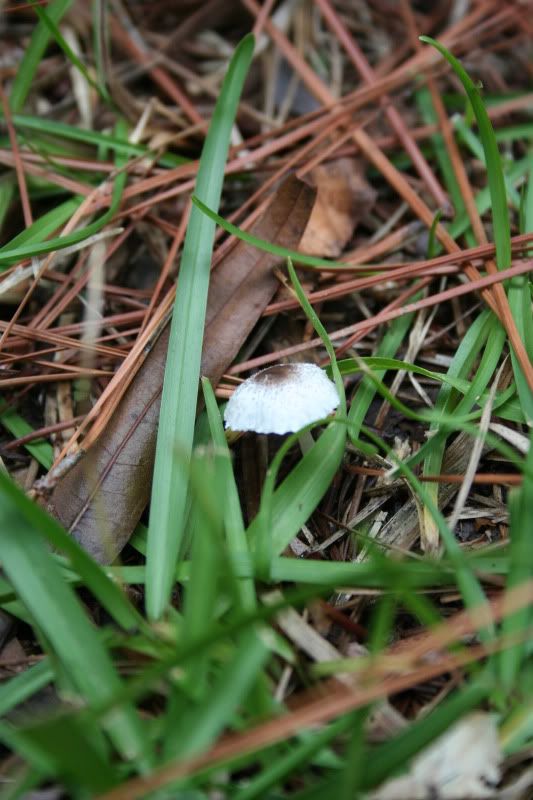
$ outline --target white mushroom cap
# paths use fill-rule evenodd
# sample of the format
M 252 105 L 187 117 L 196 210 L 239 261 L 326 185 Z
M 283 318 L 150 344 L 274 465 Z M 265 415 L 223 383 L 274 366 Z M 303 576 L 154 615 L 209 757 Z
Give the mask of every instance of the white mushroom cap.
M 313 363 L 292 363 L 278 365 L 262 370 L 243 382 L 236 390 L 227 404 L 224 415 L 225 427 L 235 431 L 252 431 L 265 434 L 271 433 L 282 434 L 296 431 L 304 426 L 328 415 L 340 404 L 339 396 L 334 383 L 328 379 L 324 371 Z

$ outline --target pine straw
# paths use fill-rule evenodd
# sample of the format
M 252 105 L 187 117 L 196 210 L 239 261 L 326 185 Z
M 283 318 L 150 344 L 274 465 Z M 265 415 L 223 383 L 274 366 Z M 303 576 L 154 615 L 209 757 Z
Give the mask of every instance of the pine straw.
M 80 447 L 88 449 L 100 436 L 169 316 L 175 293 L 175 282 L 203 136 L 221 80 L 226 53 L 248 28 L 269 37 L 268 59 L 284 58 L 298 77 L 315 109 L 273 120 L 265 110 L 265 99 L 275 88 L 255 75 L 243 100 L 238 126 L 242 141 L 230 148 L 223 215 L 246 231 L 260 215 L 272 189 L 291 171 L 304 179 L 314 167 L 342 156 L 361 158 L 379 192 L 378 208 L 366 217 L 341 257 L 347 269 L 301 271 L 309 300 L 319 308 L 338 353 L 372 354 L 391 320 L 411 312 L 437 308 L 417 361 L 448 365 L 480 300 L 500 318 L 532 390 L 533 370 L 523 346 L 502 285 L 503 278 L 529 273 L 531 234 L 518 234 L 514 218 L 511 270 L 498 274 L 486 218 L 480 218 L 473 199 L 479 186 L 477 162 L 467 149 L 459 146 L 442 95 L 458 88 L 446 65 L 431 48 L 420 46 L 418 35 L 429 31 L 485 75 L 489 87 L 505 95 L 525 87 L 500 74 L 490 87 L 490 55 L 510 59 L 531 33 L 527 16 L 517 4 L 486 0 L 474 4 L 457 22 L 447 25 L 439 4 L 423 16 L 402 0 L 396 20 L 389 20 L 377 2 L 372 26 L 362 22 L 356 32 L 347 23 L 345 3 L 315 0 L 313 21 L 327 47 L 339 43 L 343 95 L 337 98 L 327 80 L 311 68 L 299 43 L 271 21 L 273 3 L 243 0 L 236 20 L 211 30 L 197 3 L 198 29 L 185 17 L 174 21 L 175 30 L 159 29 L 156 18 L 137 19 L 135 28 L 112 14 L 110 32 L 115 70 L 110 93 L 133 129 L 152 100 L 154 105 L 141 126 L 139 141 L 149 146 L 152 155 L 134 157 L 118 168 L 108 152 L 99 160 L 93 147 L 78 146 L 62 154 L 44 154 L 33 148 L 31 137 L 8 109 L 6 83 L 0 92 L 9 144 L 0 149 L 0 160 L 15 176 L 19 197 L 3 224 L 6 242 L 56 202 L 34 192 L 39 180 L 84 200 L 58 234 L 65 234 L 109 208 L 111 182 L 121 170 L 128 174 L 122 204 L 108 226 L 119 229 L 105 245 L 100 332 L 88 341 L 81 298 L 91 278 L 88 268 L 89 248 L 65 256 L 59 252 L 10 266 L 5 276 L 30 265 L 34 271 L 18 285 L 15 309 L 4 306 L 0 342 L 4 407 L 18 410 L 36 429 L 20 437 L 4 437 L 1 454 L 11 472 L 31 466 L 23 445 L 43 439 L 53 444 L 57 466 Z M 505 645 L 502 641 L 473 646 L 453 656 L 444 647 L 481 628 L 486 620 L 459 613 L 397 657 L 392 645 L 372 667 L 373 681 L 357 693 L 342 690 L 335 681 L 322 685 L 322 697 L 298 696 L 298 708 L 283 718 L 222 740 L 201 758 L 175 766 L 145 781 L 137 780 L 105 796 L 110 798 L 135 797 L 166 782 L 293 735 L 307 725 L 325 722 L 339 713 L 410 688 L 423 705 L 423 683 L 436 675 L 454 681 L 458 670 Z M 304 337 L 299 303 L 280 288 L 279 295 L 265 308 L 262 341 L 229 369 L 216 390 L 219 398 L 230 397 L 237 375 L 301 353 L 319 360 L 325 356 L 320 338 Z M 371 490 L 381 485 L 386 471 L 359 458 L 346 466 L 308 525 L 314 545 L 328 537 L 332 524 L 341 528 L 372 500 Z M 437 130 L 442 134 L 476 242 L 473 247 L 452 238 L 442 223 L 434 229 L 445 253 L 425 259 L 418 236 L 432 225 L 437 207 L 449 215 L 452 205 L 427 144 Z M 506 488 L 521 483 L 521 475 L 482 456 L 473 476 L 468 505 L 483 520 L 477 546 L 506 537 L 507 523 L 483 516 L 489 504 L 506 509 Z M 78 125 L 79 111 L 62 53 L 54 49 L 42 63 L 29 105 L 47 104 L 46 118 Z M 488 108 L 495 130 L 521 119 L 533 96 L 524 94 Z M 438 115 L 438 125 L 421 123 L 411 96 L 422 74 Z M 421 443 L 390 409 L 380 421 L 381 433 L 391 442 L 399 434 L 416 450 Z M 502 604 L 514 600 L 518 609 L 532 602 L 530 582 L 517 592 L 492 600 L 492 621 L 502 614 Z M 89 95 L 95 130 L 109 129 L 113 116 L 97 97 Z M 8 26 L 33 20 L 31 7 L 20 4 L 4 10 Z M 404 503 L 404 483 L 381 487 L 390 510 Z M 214 269 L 236 242 L 219 229 L 213 263 Z M 424 476 L 427 482 L 462 484 L 464 471 Z M 311 31 L 293 11 L 294 32 L 303 25 L 306 54 L 317 47 Z M 352 558 L 351 545 L 341 540 L 329 550 L 333 561 Z M 75 397 L 78 379 L 90 379 L 90 409 Z M 160 166 L 167 148 L 192 160 L 177 166 Z M 406 382 L 396 389 L 406 404 L 423 404 Z M 67 418 L 59 414 L 59 381 L 68 385 Z M 134 265 L 140 250 L 149 274 L 147 284 Z M 362 613 L 342 607 L 344 619 L 359 626 Z M 87 11 L 68 21 L 81 35 Z M 181 28 L 187 31 L 182 54 L 176 44 Z M 412 162 L 407 171 L 396 165 L 406 153 Z M 385 222 L 406 205 L 391 230 Z M 366 315 L 352 301 L 356 291 L 364 304 Z M 408 641 L 409 629 L 398 628 L 398 639 Z M 171 17 L 176 3 L 159 3 Z M 494 487 L 479 498 L 475 486 Z M 329 623 L 328 634 L 340 635 L 334 621 Z M 194 85 L 211 87 L 196 97 Z M 523 142 L 516 141 L 513 153 L 522 154 Z M 250 470 L 250 453 L 239 456 Z M 89 60 L 91 40 L 82 39 Z M 435 386 L 425 386 L 433 400 Z M 244 494 L 254 490 L 245 480 Z M 391 47 L 382 48 L 382 33 Z

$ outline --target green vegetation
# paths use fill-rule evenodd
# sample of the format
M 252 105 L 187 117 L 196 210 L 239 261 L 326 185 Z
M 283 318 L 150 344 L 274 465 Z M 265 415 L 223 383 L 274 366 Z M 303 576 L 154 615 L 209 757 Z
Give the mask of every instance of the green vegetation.
M 0 467 L 0 607 L 31 632 L 35 657 L 0 685 L 0 741 L 15 759 L 4 768 L 4 797 L 15 798 L 48 783 L 62 786 L 69 797 L 202 799 L 214 796 L 242 799 L 360 797 L 403 770 L 412 758 L 475 708 L 494 711 L 506 755 L 529 753 L 533 743 L 532 666 L 530 645 L 533 552 L 529 538 L 533 500 L 533 396 L 522 363 L 501 320 L 488 308 L 476 308 L 446 370 L 414 364 L 404 355 L 416 314 L 411 311 L 380 327 L 370 355 L 339 357 L 293 266 L 341 272 L 347 263 L 302 255 L 246 232 L 218 213 L 232 132 L 254 51 L 254 37 L 246 36 L 238 45 L 227 70 L 202 149 L 180 265 L 162 398 L 148 528 L 140 525 L 131 540 L 127 563 L 102 566 Z M 301 458 L 296 448 L 299 432 L 285 438 L 265 468 L 256 515 L 249 522 L 242 503 L 243 494 L 213 387 L 200 373 L 209 278 L 217 223 L 241 241 L 281 257 L 302 315 L 322 341 L 341 400 L 335 416 L 312 424 L 316 442 Z M 89 211 L 67 236 L 59 232 L 86 199 L 63 187 L 58 200 L 52 182 L 28 183 L 30 198 L 46 188 L 49 205 L 27 228 L 0 246 L 0 266 L 5 269 L 88 240 L 117 218 L 129 183 L 131 161 L 149 157 L 161 173 L 189 162 L 189 154 L 163 152 L 129 141 L 129 125 L 110 100 L 102 42 L 96 37 L 96 69 L 88 69 L 61 34 L 61 21 L 71 3 L 55 0 L 43 8 L 34 3 L 39 19 L 11 87 L 9 104 L 18 138 L 53 166 L 60 155 L 110 159 L 113 171 L 79 173 L 75 166 L 56 173 L 84 182 L 87 195 L 107 189 L 107 210 Z M 465 111 L 457 128 L 486 167 L 489 185 L 474 196 L 479 214 L 489 209 L 497 268 L 505 271 L 513 261 L 511 221 L 523 234 L 533 231 L 532 157 L 510 162 L 500 158 L 498 142 L 531 135 L 531 126 L 503 126 L 495 134 L 480 93 L 457 59 L 436 40 L 420 38 L 440 51 L 464 86 L 478 130 L 473 134 Z M 455 534 L 434 478 L 454 471 L 446 465 L 450 445 L 463 437 L 469 455 L 480 441 L 513 472 L 517 485 L 508 492 L 508 535 L 494 546 L 464 546 Z M 98 93 L 114 118 L 113 133 L 94 131 L 22 112 L 50 40 Z M 360 457 L 359 467 L 379 470 L 380 485 L 397 487 L 398 509 L 407 501 L 428 553 L 414 552 L 405 542 L 382 541 L 374 527 L 380 506 L 359 522 L 321 503 L 352 453 Z M 371 715 L 404 692 L 455 671 L 454 686 L 408 725 L 371 744 L 366 735 Z M 476 241 L 443 139 L 432 133 L 426 151 L 457 211 L 447 233 L 473 247 Z M 524 353 L 533 361 L 533 321 L 528 274 L 502 283 Z M 374 419 L 382 401 L 423 433 L 418 449 L 402 456 Z M 337 527 L 347 559 L 328 557 L 311 536 L 302 559 L 288 549 L 316 511 L 328 532 Z M 400 371 L 424 380 L 436 397 L 431 410 L 399 399 L 389 384 Z M 427 636 L 427 649 L 411 660 L 405 642 L 399 667 L 393 642 L 395 627 L 407 616 L 412 629 Z M 32 426 L 7 389 L 0 410 L 0 423 L 14 438 L 28 435 Z M 319 647 L 309 630 L 323 608 L 346 624 Z M 55 460 L 52 444 L 44 437 L 24 444 L 25 451 L 47 471 Z M 365 651 L 351 658 L 335 642 L 355 630 L 366 632 Z M 361 603 L 371 596 L 364 614 L 355 620 L 334 606 L 342 596 Z M 416 100 L 424 121 L 437 120 L 430 93 L 419 88 Z M 499 434 L 502 422 L 531 443 L 527 455 Z M 2 225 L 16 196 L 17 182 L 3 180 Z M 429 235 L 429 257 L 437 248 L 438 215 Z M 54 699 L 40 712 L 36 701 L 48 686 Z M 505 385 L 498 382 L 507 352 L 511 365 Z M 473 613 L 462 629 L 456 619 L 463 608 Z M 451 599 L 454 617 L 439 600 L 441 592 Z M 294 677 L 296 704 L 286 689 Z M 283 624 L 293 614 L 290 636 Z M 371 262 L 360 273 L 372 275 Z

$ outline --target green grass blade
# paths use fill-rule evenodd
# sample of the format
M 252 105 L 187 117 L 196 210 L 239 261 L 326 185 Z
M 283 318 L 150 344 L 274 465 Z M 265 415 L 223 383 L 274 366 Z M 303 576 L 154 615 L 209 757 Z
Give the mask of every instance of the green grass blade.
M 508 296 L 510 308 L 518 330 L 524 342 L 529 358 L 533 362 L 533 315 L 531 311 L 531 285 L 528 274 L 511 279 L 508 289 Z M 520 401 L 523 413 L 529 425 L 533 425 L 533 396 L 516 359 L 514 351 L 511 351 L 512 363 Z M 533 153 L 530 153 L 528 158 L 529 164 L 529 172 L 526 191 L 524 197 L 522 219 L 522 233 L 528 233 L 533 231 Z
M 323 343 L 330 360 L 330 370 L 334 380 L 340 400 L 339 407 L 341 413 L 346 413 L 346 399 L 343 381 L 338 366 L 335 351 L 330 339 L 316 312 L 304 292 L 290 258 L 287 263 L 289 275 L 297 297 L 308 319 L 312 324 L 315 331 L 321 339 Z
M 477 122 L 487 168 L 488 182 L 491 200 L 492 217 L 496 252 L 496 262 L 499 269 L 507 269 L 512 263 L 510 223 L 508 211 L 505 178 L 497 142 L 490 120 L 479 92 L 473 82 L 460 63 L 443 45 L 427 36 L 421 36 L 420 40 L 435 47 L 449 63 L 461 81 L 470 101 Z M 509 298 L 509 304 L 521 338 L 526 344 L 526 325 L 531 329 L 531 301 L 527 287 L 527 277 L 514 279 Z M 511 352 L 513 368 L 524 415 L 531 426 L 533 423 L 533 398 L 531 390 L 513 350 Z
M 286 478 L 278 489 L 274 490 L 275 482 L 282 460 L 298 435 L 290 436 L 280 449 L 268 471 L 262 497 L 260 511 L 248 529 L 248 538 L 264 571 L 269 572 L 272 557 L 282 551 L 296 534 L 314 510 L 327 490 L 338 468 L 344 452 L 346 436 L 345 426 L 330 424 L 320 437 Z M 331 360 L 331 368 L 340 398 L 339 413 L 345 414 L 346 404 L 344 388 L 331 341 L 304 293 L 289 258 L 288 264 L 290 276 L 298 298 L 306 314 L 321 338 Z
M 35 767 L 39 768 L 43 761 L 47 762 L 52 773 L 49 777 L 62 778 L 75 790 L 80 786 L 93 793 L 99 793 L 110 789 L 119 782 L 119 772 L 104 749 L 100 747 L 90 728 L 86 728 L 81 720 L 73 714 L 65 714 L 27 724 L 11 731 L 16 737 L 14 744 L 17 750 L 23 752 L 32 759 Z
M 461 81 L 469 99 L 475 114 L 484 151 L 487 167 L 489 188 L 491 197 L 496 253 L 496 259 L 499 269 L 509 268 L 511 261 L 510 228 L 504 176 L 499 151 L 490 120 L 478 90 L 469 76 L 460 63 L 442 44 L 428 36 L 420 36 L 420 40 L 435 47 L 449 63 Z
M 131 630 L 140 627 L 146 627 L 141 616 L 131 604 L 116 582 L 109 578 L 104 571 L 80 546 L 75 540 L 64 531 L 57 521 L 51 517 L 39 506 L 28 498 L 4 473 L 0 471 L 0 495 L 4 503 L 17 511 L 21 523 L 40 533 L 51 546 L 67 555 L 71 566 L 78 574 L 81 580 L 100 602 L 103 607 L 118 624 L 126 630 Z
M 20 114 L 13 114 L 13 122 L 18 130 L 28 130 L 43 137 L 51 137 L 50 143 L 44 138 L 41 143 L 41 148 L 45 149 L 46 143 L 56 145 L 58 139 L 64 139 L 98 147 L 103 147 L 123 156 L 130 156 L 134 157 L 143 155 L 157 157 L 156 153 L 143 145 L 130 143 L 125 137 L 120 137 L 116 134 L 106 133 L 79 128 L 63 122 Z M 189 162 L 189 159 L 168 152 L 157 159 L 159 165 L 172 168 Z
M 348 268 L 348 263 L 336 262 L 300 253 L 286 248 L 259 238 L 243 230 L 226 220 L 195 195 L 192 199 L 193 204 L 206 216 L 225 230 L 239 239 L 259 249 L 285 259 L 289 259 L 294 263 L 312 267 L 342 270 Z
M 454 120 L 454 126 L 460 138 L 463 142 L 470 150 L 473 156 L 486 166 L 485 155 L 482 142 L 474 132 L 467 124 L 461 116 Z M 503 169 L 503 163 L 501 164 L 503 177 L 510 205 L 518 209 L 520 202 L 519 192 L 514 188 L 513 184 L 509 177 Z M 499 140 L 493 130 L 493 135 L 496 143 Z
M 23 59 L 17 70 L 11 90 L 9 99 L 11 110 L 18 113 L 23 107 L 40 63 L 51 38 L 49 28 L 41 21 L 34 30 Z M 54 0 L 47 5 L 47 16 L 55 23 L 59 22 L 71 5 L 72 0 Z
M 49 684 L 53 679 L 54 674 L 49 659 L 44 659 L 35 665 L 28 668 L 5 683 L 0 686 L 0 718 Z
M 457 214 L 453 220 L 448 224 L 448 229 L 451 236 L 456 239 L 470 229 L 470 221 L 467 213 L 463 212 Z M 475 204 L 480 217 L 491 209 L 491 199 L 488 185 L 475 194 Z M 521 180 L 528 169 L 527 163 L 527 159 L 523 158 L 509 165 L 508 170 L 508 178 L 513 184 Z
M 215 681 L 211 691 L 207 694 L 203 703 L 190 709 L 174 727 L 165 744 L 167 757 L 180 758 L 191 757 L 207 748 L 221 731 L 231 723 L 233 715 L 253 685 L 269 654 L 269 650 L 260 633 L 250 630 L 242 635 L 233 656 L 223 668 Z
M 158 619 L 164 611 L 170 595 L 175 567 L 184 531 L 184 516 L 188 482 L 187 472 L 175 458 L 175 448 L 189 458 L 192 447 L 209 276 L 211 255 L 216 225 L 197 209 L 193 209 L 189 221 L 181 263 L 164 380 L 153 483 L 147 553 L 147 573 L 146 596 L 147 612 L 150 618 Z M 231 131 L 240 95 L 253 53 L 254 39 L 248 35 L 237 48 L 226 75 L 205 143 L 198 172 L 196 191 L 211 206 L 218 207 Z
M 241 606 L 247 610 L 253 610 L 256 604 L 255 590 L 253 581 L 250 577 L 250 556 L 240 504 L 240 500 L 231 462 L 231 457 L 224 431 L 222 420 L 215 396 L 211 384 L 208 379 L 202 377 L 202 385 L 211 434 L 213 442 L 220 454 L 221 462 L 221 471 L 220 475 L 223 482 L 223 495 L 225 499 L 223 505 L 223 510 L 228 556 L 238 583 L 237 587 Z
M 350 425 L 349 430 L 350 439 L 354 440 L 359 434 L 360 429 L 376 393 L 376 387 L 369 378 L 365 377 L 352 398 L 349 416 Z M 376 352 L 376 356 L 388 358 L 394 356 L 407 335 L 414 315 L 410 314 L 394 320 L 378 346 Z M 378 370 L 374 373 L 380 380 L 384 377 L 386 370 Z
M 67 222 L 80 205 L 82 201 L 82 197 L 76 197 L 68 200 L 48 211 L 34 221 L 33 224 L 26 228 L 14 237 L 9 243 L 11 248 L 14 249 L 23 245 L 41 242 Z
M 27 258 L 40 255 L 65 248 L 83 241 L 98 232 L 110 222 L 117 211 L 120 204 L 127 179 L 127 173 L 123 171 L 118 174 L 114 182 L 110 206 L 108 210 L 93 222 L 84 228 L 69 234 L 48 240 L 35 243 L 30 242 L 13 246 L 11 241 L 0 248 L 0 266 L 9 266 Z
M 235 795 L 234 800 L 253 800 L 266 797 L 265 792 L 275 786 L 281 784 L 300 769 L 307 768 L 315 755 L 337 737 L 350 729 L 353 725 L 353 715 L 349 714 L 318 731 L 314 731 L 301 742 L 293 744 L 286 755 L 273 759 L 269 759 L 258 776 L 253 777 L 249 784 Z
M 0 230 L 2 229 L 3 223 L 11 205 L 11 203 L 15 194 L 15 177 L 11 174 L 4 174 L 0 180 Z
M 467 378 L 478 354 L 487 341 L 491 327 L 497 333 L 501 329 L 496 320 L 491 319 L 488 311 L 483 311 L 470 327 L 455 354 L 447 374 L 453 380 Z M 447 433 L 439 433 L 439 425 L 436 421 L 431 428 L 437 433 L 432 436 L 431 440 L 422 446 L 414 458 L 408 460 L 410 468 L 424 459 L 424 474 L 439 474 L 443 458 Z M 435 406 L 435 412 L 450 414 L 455 411 L 459 401 L 450 384 L 441 388 Z M 471 384 L 476 394 L 480 394 L 485 389 L 499 359 L 501 352 L 496 352 L 497 348 L 493 347 L 491 349 L 495 356 L 486 372 L 478 369 L 477 374 Z M 438 486 L 433 486 L 428 488 L 431 496 L 437 502 Z M 472 397 L 472 403 L 462 403 L 461 411 L 469 411 L 474 401 Z M 488 358 L 488 347 L 483 356 Z M 500 345 L 503 347 L 503 338 Z
M 0 530 L 3 568 L 18 596 L 30 613 L 35 624 L 77 691 L 91 704 L 110 700 L 122 684 L 97 632 L 90 623 L 72 589 L 64 580 L 59 569 L 36 529 L 21 512 L 8 478 L 0 472 L 0 484 L 4 490 L 2 506 L 0 510 Z M 106 727 L 118 750 L 128 759 L 140 759 L 140 764 L 144 763 L 147 744 L 134 709 L 126 706 L 106 721 Z
M 17 438 L 22 437 L 34 431 L 30 424 L 12 408 L 7 407 L 0 411 L 0 424 L 14 436 Z M 35 440 L 24 445 L 25 449 L 46 469 L 50 469 L 54 459 L 52 446 L 47 442 L 43 440 Z
M 216 618 L 216 608 L 222 582 L 221 578 L 226 566 L 225 553 L 222 548 L 223 538 L 223 516 L 220 512 L 225 500 L 220 479 L 219 458 L 211 449 L 194 450 L 190 466 L 190 477 L 192 504 L 191 518 L 195 523 L 192 533 L 189 580 L 185 588 L 183 633 L 180 639 L 182 645 L 202 637 L 212 628 Z M 202 653 L 188 664 L 186 684 L 190 694 L 198 699 L 205 693 L 208 664 L 207 653 Z M 169 724 L 174 725 L 175 719 Z
M 108 0 L 94 0 L 92 4 L 92 13 L 93 43 L 96 72 L 100 86 L 108 101 L 110 100 L 106 84 L 107 80 L 107 57 L 109 50 L 110 27 L 107 20 L 107 13 Z
M 50 38 L 49 31 L 43 23 L 39 23 L 34 30 L 22 60 L 15 74 L 9 98 L 9 105 L 13 113 L 19 112 L 23 107 L 40 63 L 48 45 Z M 15 193 L 15 183 L 10 181 L 4 187 L 2 194 L 2 201 L 0 205 L 0 228 L 2 227 L 5 217 Z M 57 22 L 61 19 L 71 4 L 73 0 L 53 0 L 47 7 L 50 18 Z
M 510 562 L 506 589 L 510 590 L 533 577 L 533 551 L 531 545 L 531 512 L 533 508 L 533 478 L 525 471 L 521 488 L 512 492 L 509 499 L 510 517 Z M 502 636 L 513 636 L 523 632 L 525 637 L 523 642 L 503 651 L 500 655 L 499 662 L 501 682 L 506 692 L 515 690 L 521 665 L 527 653 L 527 634 L 532 618 L 532 607 L 525 607 L 520 611 L 504 618 L 501 628 Z M 529 470 L 533 470 L 533 432 L 530 437 L 529 453 L 526 460 Z
M 107 101 L 108 97 L 106 93 L 97 82 L 93 80 L 87 69 L 81 60 L 67 43 L 55 21 L 45 9 L 38 5 L 37 0 L 30 0 L 34 10 L 40 20 L 48 30 L 51 36 L 70 62 L 81 74 L 92 88 L 95 89 L 103 100 Z

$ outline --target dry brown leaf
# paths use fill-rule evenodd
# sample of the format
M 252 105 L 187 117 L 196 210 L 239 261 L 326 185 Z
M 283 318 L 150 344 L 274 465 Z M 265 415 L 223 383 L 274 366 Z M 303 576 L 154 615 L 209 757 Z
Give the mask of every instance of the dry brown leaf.
M 102 435 L 91 449 L 57 482 L 48 509 L 93 557 L 101 563 L 111 563 L 127 542 L 149 500 L 155 452 L 156 433 L 168 339 L 168 327 L 162 334 L 135 377 Z M 215 383 L 232 361 L 276 290 L 278 283 L 272 271 L 279 259 L 239 241 L 213 272 L 209 295 L 201 372 Z M 292 175 L 282 184 L 262 217 L 250 230 L 255 235 L 294 250 L 298 245 L 313 207 L 315 191 Z
M 360 219 L 375 204 L 376 192 L 365 179 L 360 163 L 354 159 L 344 157 L 315 167 L 306 175 L 306 179 L 317 188 L 317 199 L 307 227 L 300 243 L 300 251 L 312 255 L 335 258 L 340 255 L 351 238 L 354 230 Z

